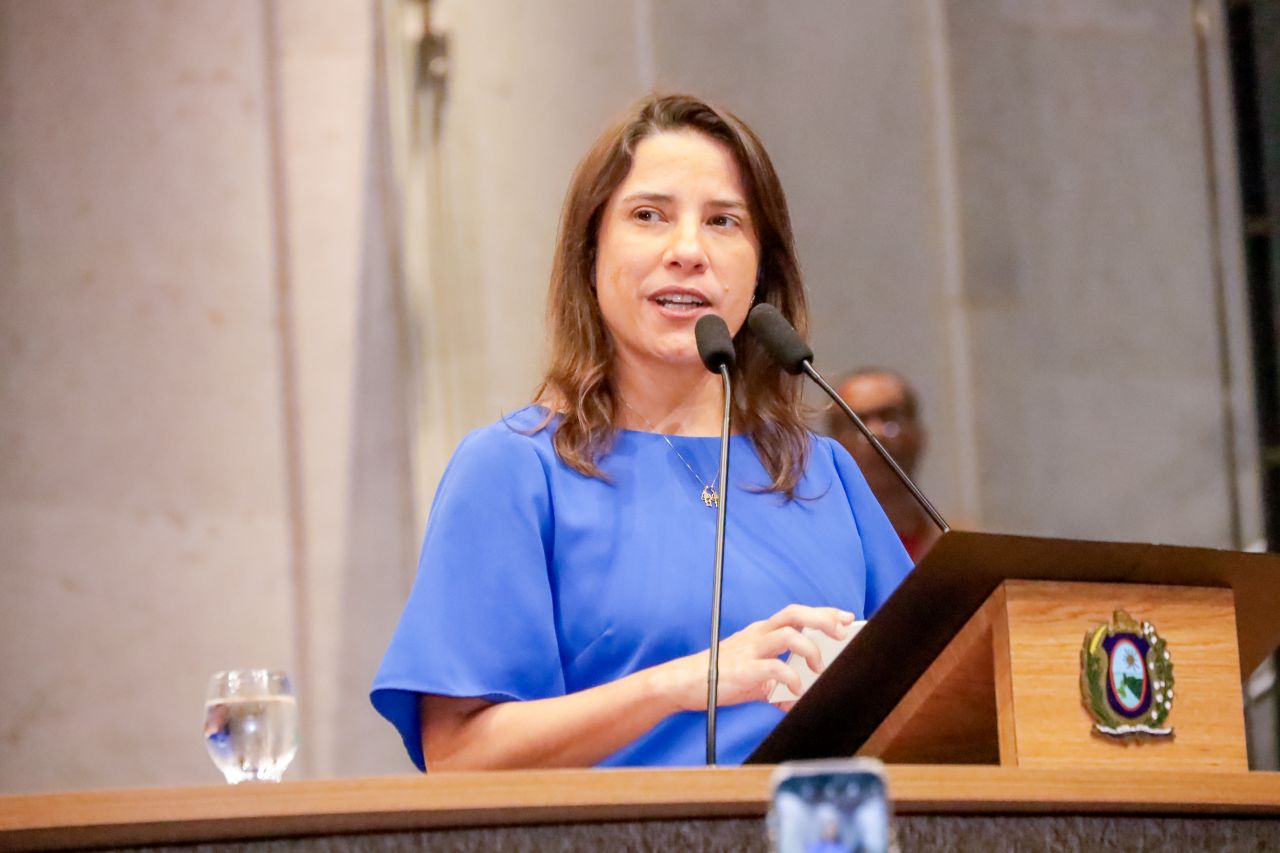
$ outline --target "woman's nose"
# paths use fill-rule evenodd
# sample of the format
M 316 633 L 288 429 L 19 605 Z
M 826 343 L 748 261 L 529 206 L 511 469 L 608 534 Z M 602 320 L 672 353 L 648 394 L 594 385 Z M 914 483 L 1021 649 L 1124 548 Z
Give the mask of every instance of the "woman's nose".
M 681 269 L 687 272 L 700 272 L 706 269 L 707 265 L 706 249 L 703 243 L 700 222 L 691 220 L 680 220 L 671 233 L 671 240 L 666 252 L 665 262 L 667 266 Z

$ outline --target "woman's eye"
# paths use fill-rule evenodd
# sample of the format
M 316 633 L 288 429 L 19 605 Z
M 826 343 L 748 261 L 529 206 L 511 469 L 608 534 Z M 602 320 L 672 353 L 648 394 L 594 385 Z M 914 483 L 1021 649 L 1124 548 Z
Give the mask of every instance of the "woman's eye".
M 716 227 L 733 227 L 739 223 L 735 217 L 725 214 L 722 214 L 711 217 L 710 224 Z
M 659 214 L 656 210 L 649 208 L 642 208 L 637 210 L 633 214 L 633 218 L 641 222 L 654 222 L 659 220 Z

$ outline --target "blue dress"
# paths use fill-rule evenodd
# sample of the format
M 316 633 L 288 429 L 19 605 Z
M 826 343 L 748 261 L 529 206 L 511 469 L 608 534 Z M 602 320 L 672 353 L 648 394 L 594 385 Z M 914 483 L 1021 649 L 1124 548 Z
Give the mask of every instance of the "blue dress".
M 639 670 L 708 648 L 717 514 L 700 500 L 701 486 L 660 434 L 619 430 L 612 450 L 597 463 L 610 481 L 584 476 L 560 462 L 551 443 L 551 427 L 528 435 L 546 412 L 532 405 L 465 437 L 448 465 L 431 509 L 415 584 L 373 686 L 371 702 L 399 731 L 413 764 L 425 771 L 418 694 L 484 698 L 492 702 L 550 698 L 601 685 Z M 771 482 L 747 436 L 733 436 L 731 448 L 721 631 L 722 639 L 792 603 L 839 607 L 866 618 L 879 607 L 912 567 L 908 555 L 851 457 L 833 440 L 812 436 L 810 459 L 794 500 L 759 489 Z M 705 712 L 680 712 L 602 761 L 601 765 L 699 765 L 705 762 Z M 718 762 L 740 764 L 775 725 L 782 713 L 763 701 L 719 708 L 717 719 Z M 712 482 L 718 469 L 719 437 L 669 437 L 703 481 Z

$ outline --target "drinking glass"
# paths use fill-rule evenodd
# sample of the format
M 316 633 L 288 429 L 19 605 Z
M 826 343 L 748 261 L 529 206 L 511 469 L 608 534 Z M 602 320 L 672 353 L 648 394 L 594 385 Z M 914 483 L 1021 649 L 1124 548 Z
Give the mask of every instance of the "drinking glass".
M 261 669 L 219 671 L 211 677 L 208 690 L 204 730 L 207 751 L 230 785 L 252 780 L 278 782 L 297 751 L 299 737 L 298 708 L 289 677 L 284 672 Z

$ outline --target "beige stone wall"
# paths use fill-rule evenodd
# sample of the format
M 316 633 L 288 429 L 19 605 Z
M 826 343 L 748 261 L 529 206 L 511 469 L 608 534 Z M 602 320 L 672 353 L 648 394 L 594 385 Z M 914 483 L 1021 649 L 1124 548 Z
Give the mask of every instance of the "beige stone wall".
M 93 3 L 6 3 L 2 27 L 5 156 L 0 159 L 6 216 L 0 312 L 5 381 L 0 386 L 0 540 L 3 544 L 0 697 L 0 788 L 9 790 L 208 779 L 199 731 L 205 676 L 232 663 L 293 667 L 296 618 L 290 580 L 285 437 L 279 391 L 279 346 L 261 15 L 256 4 L 192 5 L 167 15 L 135 2 L 107 10 Z
M 1239 547 L 1257 536 L 1257 478 L 1236 477 L 1236 457 L 1256 467 L 1248 353 L 1237 232 L 1227 228 L 1216 246 L 1216 201 L 1233 217 L 1238 209 L 1230 160 L 1209 164 L 1214 142 L 1230 158 L 1231 135 L 1213 140 L 1213 104 L 1202 97 L 1202 65 L 1207 68 L 1221 34 L 1207 15 L 1203 43 L 1189 4 L 1161 2 L 1058 4 L 969 0 L 948 9 L 963 262 L 963 308 L 971 331 L 972 393 L 983 522 L 1005 531 Z
M 379 150 L 387 141 L 379 117 L 371 3 L 9 2 L 0 5 L 0 90 L 3 94 L 0 245 L 0 649 L 0 791 L 216 781 L 199 737 L 205 678 L 230 666 L 277 666 L 294 672 L 304 711 L 304 747 L 294 774 L 333 775 L 340 757 L 354 770 L 386 765 L 392 746 L 366 737 L 374 721 L 362 696 L 408 582 L 418 524 L 411 510 L 403 371 Z

